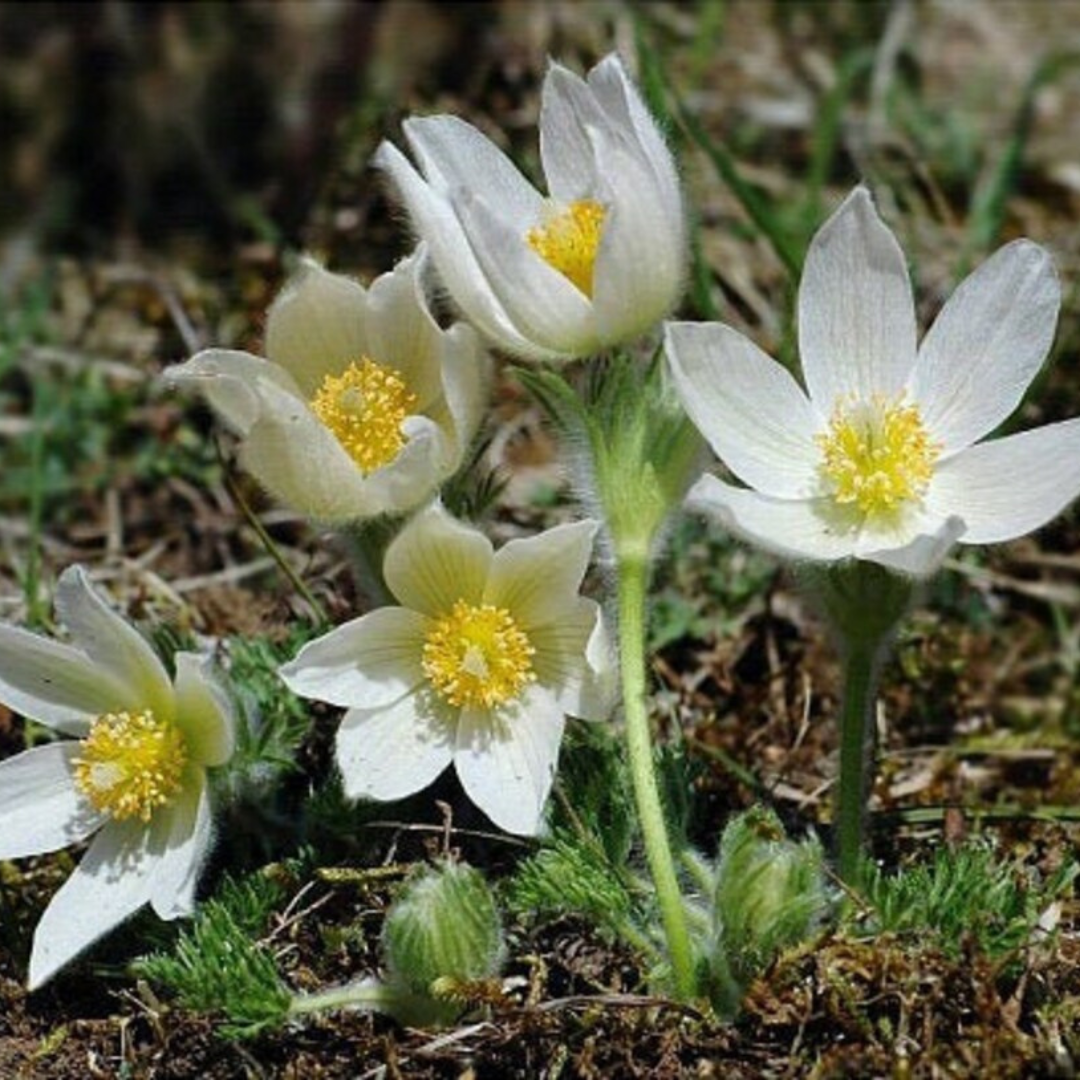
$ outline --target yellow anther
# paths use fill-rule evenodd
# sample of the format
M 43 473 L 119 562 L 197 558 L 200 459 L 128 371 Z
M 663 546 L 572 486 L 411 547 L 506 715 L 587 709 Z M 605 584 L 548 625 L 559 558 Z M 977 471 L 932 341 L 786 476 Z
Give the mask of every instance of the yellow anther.
M 334 435 L 364 473 L 369 473 L 393 461 L 407 441 L 400 426 L 417 405 L 417 398 L 397 372 L 364 357 L 358 362 L 353 361 L 341 375 L 327 375 L 311 401 L 311 408 L 319 419 Z
M 155 810 L 169 803 L 181 788 L 183 771 L 188 759 L 182 732 L 174 725 L 157 719 L 149 709 L 134 713 L 124 712 L 103 714 L 94 722 L 87 738 L 81 742 L 81 755 L 74 759 L 74 781 L 77 788 L 95 808 L 117 820 L 139 817 L 143 822 L 149 822 Z
M 601 204 L 592 200 L 578 200 L 551 214 L 543 224 L 529 230 L 526 239 L 530 246 L 548 263 L 572 282 L 582 293 L 591 298 L 593 293 L 594 268 L 601 237 L 606 211 Z
M 929 438 L 917 406 L 905 403 L 902 396 L 892 400 L 877 395 L 869 402 L 840 402 L 835 409 L 827 431 L 815 437 L 823 455 L 820 468 L 832 497 L 838 504 L 853 505 L 865 516 L 890 514 L 907 502 L 917 499 L 925 492 L 933 473 L 933 467 L 940 453 L 940 446 Z
M 491 708 L 514 698 L 535 678 L 531 659 L 535 651 L 528 639 L 507 610 L 491 605 L 474 605 L 459 599 L 450 614 L 433 621 L 425 639 L 422 658 L 423 671 L 438 694 L 451 705 Z

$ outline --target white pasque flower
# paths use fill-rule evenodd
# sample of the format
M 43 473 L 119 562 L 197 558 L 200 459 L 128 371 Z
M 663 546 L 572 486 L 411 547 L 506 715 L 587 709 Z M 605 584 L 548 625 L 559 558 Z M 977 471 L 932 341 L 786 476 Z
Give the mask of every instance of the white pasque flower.
M 428 309 L 422 280 L 425 258 L 422 247 L 366 288 L 307 259 L 268 309 L 265 338 L 266 359 L 236 350 L 208 349 L 165 373 L 168 381 L 196 386 L 227 424 L 241 436 L 240 457 L 243 466 L 274 496 L 315 521 L 335 524 L 408 511 L 427 499 L 460 465 L 480 420 L 488 362 L 474 331 L 463 323 L 441 330 Z
M 35 931 L 28 986 L 38 987 L 75 956 L 148 902 L 160 918 L 169 920 L 192 913 L 197 877 L 212 836 L 206 769 L 228 761 L 235 741 L 230 707 L 208 673 L 207 660 L 192 653 L 177 652 L 173 683 L 146 640 L 100 597 L 80 567 L 71 567 L 60 576 L 55 600 L 58 617 L 72 635 L 72 644 L 60 643 L 18 628 L 0 625 L 0 702 L 22 715 L 73 738 L 34 747 L 0 763 L 0 860 L 48 853 L 96 835 L 80 864 L 52 899 Z
M 566 715 L 603 720 L 610 708 L 611 666 L 608 643 L 598 604 L 578 594 L 597 527 L 590 520 L 559 526 L 534 537 L 509 541 L 496 553 L 484 534 L 450 517 L 438 503 L 420 512 L 388 546 L 383 569 L 387 585 L 401 606 L 381 607 L 308 644 L 279 673 L 294 693 L 349 708 L 337 735 L 337 758 L 347 796 L 387 801 L 402 798 L 427 786 L 452 762 L 469 798 L 499 826 L 514 833 L 535 834 L 550 789 Z
M 640 335 L 658 322 L 676 303 L 683 284 L 687 232 L 678 177 L 669 149 L 617 56 L 611 53 L 582 78 L 553 62 L 543 82 L 540 121 L 540 156 L 550 197 L 541 195 L 490 140 L 461 119 L 447 115 L 408 119 L 402 125 L 420 172 L 390 143 L 381 144 L 374 161 L 389 173 L 407 207 L 416 231 L 429 245 L 437 271 L 455 303 L 484 335 L 507 351 L 530 359 L 557 360 L 587 356 Z
M 744 488 L 707 475 L 690 490 L 688 504 L 720 519 L 732 532 L 784 558 L 824 561 L 861 558 L 919 577 L 936 570 L 952 542 L 983 544 L 1016 538 L 1045 524 L 1080 493 L 1080 418 L 980 443 L 1015 410 L 1047 355 L 1054 336 L 1060 293 L 1052 261 L 1044 249 L 1027 240 L 1014 241 L 996 252 L 957 288 L 918 347 L 910 281 L 901 248 L 877 214 L 867 189 L 858 187 L 818 231 L 807 254 L 798 300 L 798 335 L 806 393 L 786 370 L 732 328 L 717 324 L 668 324 L 665 345 L 676 388 L 689 416 Z

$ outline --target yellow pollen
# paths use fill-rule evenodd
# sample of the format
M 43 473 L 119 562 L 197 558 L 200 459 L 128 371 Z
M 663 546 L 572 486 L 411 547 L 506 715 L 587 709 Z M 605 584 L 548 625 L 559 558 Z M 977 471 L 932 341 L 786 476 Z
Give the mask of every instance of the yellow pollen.
M 149 709 L 134 713 L 124 712 L 103 714 L 93 723 L 89 735 L 81 742 L 81 755 L 74 759 L 74 781 L 77 788 L 95 808 L 118 820 L 137 817 L 148 823 L 156 809 L 169 803 L 182 786 L 182 773 L 188 758 L 182 734 L 176 726 L 157 719 Z
M 870 402 L 840 402 L 835 409 L 827 431 L 814 438 L 823 453 L 820 469 L 837 504 L 852 504 L 864 515 L 890 514 L 905 503 L 919 498 L 927 488 L 941 447 L 929 438 L 916 405 L 904 403 L 903 395 L 891 400 L 877 394 Z
M 319 419 L 334 435 L 364 473 L 369 473 L 393 461 L 407 441 L 400 425 L 415 408 L 418 400 L 398 373 L 363 356 L 359 363 L 353 361 L 341 375 L 327 375 L 311 401 L 311 408 Z
M 592 200 L 579 200 L 571 203 L 565 208 L 551 214 L 544 224 L 530 229 L 526 238 L 530 247 L 555 269 L 565 276 L 586 296 L 592 298 L 594 269 L 606 211 L 601 204 Z
M 531 659 L 535 652 L 528 639 L 507 610 L 491 605 L 473 605 L 458 599 L 450 614 L 433 621 L 424 641 L 422 660 L 423 671 L 436 691 L 452 706 L 478 706 L 492 708 L 516 697 L 524 687 L 536 678 Z

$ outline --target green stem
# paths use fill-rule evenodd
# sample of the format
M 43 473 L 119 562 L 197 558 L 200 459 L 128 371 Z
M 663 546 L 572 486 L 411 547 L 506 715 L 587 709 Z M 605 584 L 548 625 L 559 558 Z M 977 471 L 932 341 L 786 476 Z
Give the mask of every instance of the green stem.
M 653 748 L 646 702 L 645 645 L 645 606 L 648 565 L 647 556 L 624 555 L 619 556 L 617 589 L 620 644 L 620 665 L 629 762 L 638 816 L 642 831 L 648 865 L 656 892 L 667 943 L 675 991 L 681 1000 L 691 1000 L 695 996 L 696 984 L 693 955 L 684 906 L 677 878 L 654 766 Z
M 299 994 L 291 998 L 288 1008 L 290 1016 L 345 1009 L 360 1009 L 377 1011 L 396 1016 L 401 1011 L 418 1005 L 427 1011 L 432 1008 L 432 1000 L 413 995 L 374 979 L 365 979 L 315 993 Z
M 856 885 L 865 839 L 868 800 L 873 772 L 878 649 L 876 644 L 846 642 L 840 722 L 840 765 L 837 799 L 837 868 L 840 879 L 851 886 Z

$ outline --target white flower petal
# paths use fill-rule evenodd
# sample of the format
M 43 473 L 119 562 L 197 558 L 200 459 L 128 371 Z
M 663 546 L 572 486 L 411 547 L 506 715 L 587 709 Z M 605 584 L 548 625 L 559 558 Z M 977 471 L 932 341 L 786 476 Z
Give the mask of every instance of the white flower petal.
M 58 742 L 30 749 L 0 763 L 0 860 L 21 858 L 55 851 L 84 839 L 102 824 L 104 818 L 92 809 L 73 784 L 73 759 L 80 755 L 80 743 Z
M 523 230 L 540 214 L 543 198 L 499 149 L 474 127 L 457 117 L 445 115 L 406 119 L 403 123 L 403 130 L 424 175 L 436 190 L 444 193 L 465 186 L 490 203 L 507 222 L 514 223 Z
M 129 917 L 149 900 L 158 859 L 149 852 L 149 831 L 140 820 L 123 822 L 110 822 L 101 829 L 80 864 L 52 899 L 36 928 L 29 968 L 29 989 L 35 990 L 88 947 Z
M 824 415 L 830 415 L 838 399 L 851 394 L 859 400 L 869 400 L 876 394 L 894 396 L 904 388 L 916 357 L 916 328 L 912 291 L 904 256 L 894 236 L 878 216 L 866 187 L 857 187 L 816 234 L 807 253 L 798 298 L 798 331 L 803 372 L 811 400 Z
M 779 500 L 746 489 L 733 487 L 710 475 L 705 475 L 691 489 L 685 502 L 688 508 L 714 517 L 733 534 L 779 557 L 796 560 L 832 561 L 854 556 L 855 536 L 848 531 L 838 530 L 828 500 Z
M 342 625 L 305 645 L 294 659 L 279 669 L 280 677 L 295 694 L 341 706 L 371 710 L 388 706 L 414 690 L 424 679 L 421 663 L 426 621 L 424 615 L 398 606 L 378 609 Z
M 444 400 L 451 419 L 455 440 L 452 470 L 456 469 L 478 428 L 486 407 L 486 388 L 490 378 L 490 358 L 483 349 L 474 330 L 463 322 L 453 325 L 444 336 L 441 349 L 441 366 Z
M 22 715 L 70 735 L 81 737 L 86 735 L 93 720 L 104 713 L 139 707 L 129 688 L 79 650 L 18 628 L 0 625 L 0 702 Z
M 100 671 L 108 675 L 129 693 L 129 709 L 150 708 L 163 717 L 172 718 L 173 694 L 168 675 L 153 649 L 134 627 L 115 611 L 91 585 L 88 576 L 80 566 L 71 566 L 58 579 L 54 603 L 59 619 L 69 630 L 75 643 L 84 650 Z
M 302 395 L 291 375 L 283 368 L 264 359 L 245 352 L 222 349 L 208 349 L 199 353 L 187 362 L 168 368 L 163 377 L 171 385 L 198 390 L 227 425 L 239 435 L 246 435 L 262 414 L 265 404 L 258 388 L 266 381 L 281 391 L 303 401 Z
M 469 189 L 457 189 L 452 193 L 453 205 L 484 273 L 507 315 L 521 336 L 530 342 L 527 357 L 538 359 L 564 359 L 588 355 L 598 349 L 598 341 L 592 303 L 574 284 L 529 247 L 525 237 L 528 227 L 542 220 L 540 213 L 521 232 L 501 219 L 496 209 Z
M 676 389 L 687 413 L 721 459 L 741 480 L 769 496 L 788 498 L 808 498 L 819 484 L 818 464 L 822 456 L 813 439 L 822 422 L 807 397 L 788 372 L 735 330 L 720 324 L 667 323 L 665 330 L 665 348 Z
M 486 337 L 512 353 L 527 355 L 534 347 L 514 326 L 493 290 L 472 249 L 460 221 L 446 196 L 432 189 L 396 147 L 384 141 L 375 153 L 374 164 L 388 173 L 406 205 L 415 228 L 426 242 L 440 278 L 456 304 Z
M 534 684 L 518 700 L 501 707 L 496 716 L 480 709 L 463 709 L 453 755 L 455 768 L 468 797 L 499 827 L 516 834 L 533 835 L 539 831 L 544 807 L 553 780 L 565 722 L 561 706 L 548 691 Z
M 874 562 L 899 572 L 920 578 L 928 577 L 939 569 L 952 546 L 964 536 L 965 524 L 957 515 L 943 520 L 922 510 L 909 513 L 899 525 L 891 529 L 863 529 L 856 545 L 856 557 Z
M 634 135 L 643 157 L 649 164 L 658 186 L 662 208 L 658 208 L 669 220 L 683 222 L 684 214 L 679 180 L 672 155 L 656 122 L 646 107 L 617 54 L 612 53 L 603 58 L 588 74 L 588 85 L 605 116 L 607 129 Z
M 947 455 L 960 450 L 988 434 L 1015 410 L 1048 353 L 1053 340 L 1060 301 L 1060 289 L 1049 253 L 1027 240 L 1018 240 L 1000 249 L 962 282 L 948 301 L 921 345 L 910 389 L 911 397 L 920 405 L 923 422 Z
M 311 259 L 303 259 L 301 266 L 277 296 L 267 314 L 265 349 L 267 358 L 289 371 L 306 399 L 312 397 L 327 375 L 338 375 L 353 361 L 358 361 L 370 352 L 365 327 L 367 300 L 365 291 L 355 280 L 327 271 Z
M 955 514 L 962 518 L 967 528 L 960 542 L 972 544 L 991 543 L 1020 537 L 1046 524 L 1080 494 L 1080 417 L 972 446 L 941 464 L 936 470 L 926 497 L 927 506 L 940 515 Z
M 556 621 L 530 629 L 529 640 L 535 651 L 533 660 L 538 682 L 552 693 L 565 714 L 588 720 L 604 720 L 610 715 L 615 699 L 615 669 L 613 653 L 599 605 L 591 599 L 578 597 L 575 604 Z
M 404 697 L 385 709 L 371 710 L 352 709 L 346 715 L 337 733 L 336 755 L 345 794 L 352 799 L 365 798 L 386 801 L 402 798 L 426 787 L 452 762 L 456 713 L 441 706 L 430 693 L 422 692 Z
M 592 547 L 598 528 L 596 521 L 586 520 L 554 527 L 534 536 L 509 541 L 494 555 L 483 601 L 508 610 L 524 630 L 555 620 L 577 605 L 579 590 L 591 557 Z
M 218 766 L 227 762 L 232 756 L 235 746 L 235 720 L 228 696 L 215 677 L 215 667 L 209 657 L 182 651 L 174 655 L 176 675 L 175 682 L 176 716 L 177 725 L 183 731 L 188 759 L 200 766 Z
M 403 606 L 426 615 L 437 617 L 448 613 L 459 598 L 474 604 L 481 602 L 493 555 L 491 543 L 481 532 L 453 519 L 440 504 L 436 503 L 417 513 L 387 548 L 384 564 L 384 577 L 391 592 Z
M 596 161 L 586 127 L 604 124 L 604 117 L 594 95 L 583 79 L 563 66 L 551 61 L 542 86 L 539 125 L 539 137 L 541 161 L 551 196 L 562 204 L 592 196 L 597 183 Z
M 150 901 L 156 914 L 163 920 L 171 920 L 193 914 L 195 907 L 195 894 L 198 878 L 210 846 L 212 821 L 209 795 L 204 773 L 199 769 L 192 770 L 183 790 L 169 806 L 158 811 L 152 823 L 152 850 L 160 853 L 160 860 L 152 876 Z
M 686 249 L 682 207 L 671 212 L 647 162 L 627 145 L 625 140 L 593 130 L 596 157 L 605 163 L 603 190 L 608 206 L 595 265 L 593 299 L 597 329 L 602 343 L 611 344 L 629 340 L 645 332 L 669 312 L 682 288 Z

